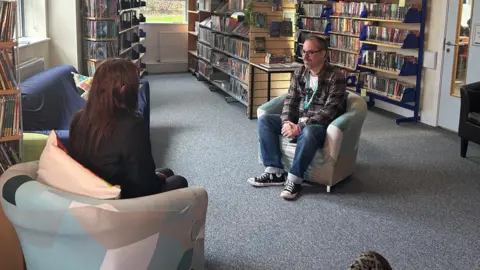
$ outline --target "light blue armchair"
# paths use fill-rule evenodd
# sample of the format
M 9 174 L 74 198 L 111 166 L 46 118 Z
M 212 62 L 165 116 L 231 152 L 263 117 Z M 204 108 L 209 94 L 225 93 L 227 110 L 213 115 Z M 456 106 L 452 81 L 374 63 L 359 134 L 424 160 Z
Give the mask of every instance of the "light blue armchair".
M 363 124 L 366 117 L 367 109 L 367 105 L 364 99 L 355 93 L 349 93 L 347 100 L 347 109 L 345 113 L 333 121 L 327 128 L 327 137 L 323 149 L 318 150 L 311 165 L 307 170 L 305 180 L 318 183 L 327 186 L 327 192 L 330 192 L 331 187 L 354 173 L 360 136 Z M 264 114 L 280 114 L 282 110 L 286 94 L 284 94 L 275 98 L 264 104 L 257 109 L 257 118 Z M 281 149 L 283 156 L 283 164 L 287 170 L 291 168 L 296 146 L 294 143 L 290 143 L 288 138 L 280 136 Z M 261 155 L 259 150 L 259 162 L 263 164 Z
M 46 186 L 35 180 L 39 163 L 31 162 L 12 166 L 0 177 L 1 204 L 5 213 L 17 232 L 25 259 L 27 270 L 76 270 L 102 270 L 191 269 L 205 269 L 204 252 L 204 238 L 206 215 L 208 200 L 207 192 L 202 187 L 192 187 L 134 199 L 118 200 L 97 200 L 62 192 Z

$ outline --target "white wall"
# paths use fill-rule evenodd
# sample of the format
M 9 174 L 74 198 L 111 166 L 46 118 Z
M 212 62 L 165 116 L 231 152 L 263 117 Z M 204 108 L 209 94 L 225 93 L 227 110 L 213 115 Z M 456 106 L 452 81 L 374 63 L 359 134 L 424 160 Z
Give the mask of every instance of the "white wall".
M 48 0 L 47 5 L 47 35 L 51 38 L 50 47 L 50 65 L 55 66 L 65 64 L 69 64 L 73 66 L 78 70 L 82 70 L 82 66 L 81 39 L 82 35 L 80 5 L 80 0 Z
M 436 70 L 424 68 L 423 71 L 422 93 L 421 104 L 421 122 L 434 126 L 438 126 L 438 113 L 440 93 L 440 86 L 443 57 L 443 48 L 445 32 L 445 26 L 448 0 L 428 0 L 427 22 L 426 31 L 426 42 L 425 51 L 437 53 L 437 61 Z
M 171 24 L 149 23 L 143 23 L 140 28 L 147 32 L 147 36 L 144 45 L 146 46 L 147 52 L 142 61 L 147 64 L 147 71 L 150 73 L 159 73 L 186 72 L 188 69 L 188 61 L 187 57 L 188 49 L 187 39 L 188 31 L 187 33 L 188 25 L 186 24 Z

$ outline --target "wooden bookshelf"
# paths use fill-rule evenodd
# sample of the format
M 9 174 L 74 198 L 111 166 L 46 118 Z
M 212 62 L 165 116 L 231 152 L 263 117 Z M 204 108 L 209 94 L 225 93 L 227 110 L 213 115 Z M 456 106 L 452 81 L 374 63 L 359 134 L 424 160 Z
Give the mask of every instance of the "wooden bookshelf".
M 250 81 L 250 67 L 252 63 L 259 64 L 265 63 L 266 53 L 255 53 L 254 46 L 255 37 L 266 37 L 266 52 L 277 54 L 293 56 L 294 37 L 269 37 L 268 28 L 271 20 L 282 22 L 284 11 L 294 14 L 295 4 L 287 1 L 282 1 L 283 11 L 272 11 L 272 3 L 263 3 L 233 0 L 207 3 L 200 1 L 189 0 L 188 52 L 189 64 L 189 71 L 196 75 L 199 80 L 207 82 L 210 86 L 211 91 L 221 90 L 229 95 L 226 98 L 227 102 L 234 101 L 245 105 L 247 117 L 255 117 L 256 110 L 259 106 L 267 101 L 267 74 L 260 70 L 255 71 L 254 82 Z M 287 91 L 290 83 L 290 73 L 283 74 L 272 74 L 271 81 L 271 99 Z M 255 28 L 254 20 L 248 21 L 248 12 L 252 15 L 259 12 L 265 13 L 267 19 L 265 28 Z M 251 109 L 251 102 L 253 98 L 253 106 Z
M 290 37 L 270 37 L 269 30 L 272 21 L 282 21 L 284 18 L 284 12 L 289 13 L 295 13 L 296 4 L 283 0 L 281 1 L 283 11 L 272 11 L 272 4 L 269 2 L 252 2 L 252 13 L 259 12 L 266 14 L 266 28 L 262 28 L 252 27 L 250 33 L 250 60 L 252 63 L 259 64 L 265 63 L 265 58 L 268 52 L 275 55 L 289 55 L 293 61 L 294 49 L 294 34 Z M 254 85 L 255 86 L 253 100 L 253 117 L 256 117 L 256 112 L 259 107 L 267 101 L 268 92 L 267 73 L 255 68 Z M 290 85 L 291 73 L 279 73 L 277 74 L 271 74 L 271 85 L 270 98 L 274 98 L 282 94 L 287 92 Z M 264 36 L 266 53 L 255 53 L 255 38 Z M 295 32 L 295 28 L 293 25 L 293 31 Z
M 13 165 L 21 162 L 22 158 L 22 119 L 21 98 L 19 74 L 16 68 L 18 64 L 18 48 L 17 44 L 18 36 L 13 34 L 18 32 L 17 1 L 0 1 L 0 8 L 4 11 L 0 16 L 2 24 L 0 35 L 0 72 L 2 73 L 0 77 L 0 174 Z
M 129 59 L 138 66 L 140 78 L 146 74 L 146 65 L 142 61 L 146 51 L 146 47 L 142 44 L 146 38 L 146 34 L 142 29 L 141 23 L 146 19 L 141 12 L 141 9 L 146 6 L 146 1 L 134 0 L 129 0 L 125 1 L 111 1 L 106 4 L 95 1 L 83 1 L 82 9 L 84 24 L 84 45 L 85 73 L 92 77 L 96 67 L 103 59 L 118 57 Z

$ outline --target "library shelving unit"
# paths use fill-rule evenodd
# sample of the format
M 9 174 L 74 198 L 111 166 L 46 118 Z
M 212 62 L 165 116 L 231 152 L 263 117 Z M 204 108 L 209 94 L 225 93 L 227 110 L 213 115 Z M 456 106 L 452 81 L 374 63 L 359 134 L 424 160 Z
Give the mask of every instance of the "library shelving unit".
M 295 4 L 285 0 L 280 2 L 282 8 L 273 10 L 272 3 L 254 0 L 250 1 L 239 1 L 231 0 L 223 2 L 197 4 L 194 0 L 189 0 L 189 7 L 189 70 L 200 79 L 208 82 L 212 91 L 219 89 L 228 94 L 227 102 L 232 101 L 239 102 L 246 106 L 246 115 L 252 119 L 256 114 L 256 109 L 267 100 L 267 74 L 260 70 L 255 70 L 254 83 L 250 79 L 250 64 L 264 64 L 267 53 L 293 55 L 293 37 L 269 37 L 268 25 L 272 21 L 283 21 L 285 11 L 290 11 L 294 14 Z M 271 81 L 271 98 L 281 94 L 288 90 L 290 78 L 290 73 L 286 74 L 272 74 Z M 257 28 L 252 17 L 260 13 L 266 16 L 266 27 Z M 259 37 L 265 38 L 265 52 L 255 52 L 255 40 Z M 256 89 L 251 89 L 253 84 Z M 253 91 L 254 96 L 250 96 Z
M 0 125 L 0 174 L 2 174 L 6 169 L 15 164 L 21 162 L 22 156 L 22 131 L 21 98 L 18 76 L 18 72 L 16 68 L 18 64 L 18 34 L 18 25 L 17 20 L 18 16 L 17 1 L 0 1 L 0 9 L 4 12 L 0 13 L 2 25 L 0 29 Z
M 84 27 L 84 53 L 86 72 L 89 76 L 93 76 L 97 64 L 108 58 L 117 58 L 117 57 L 129 59 L 139 67 L 141 77 L 146 74 L 146 64 L 141 62 L 146 52 L 146 47 L 142 44 L 146 37 L 146 33 L 141 29 L 141 25 L 146 19 L 140 11 L 141 8 L 146 6 L 146 1 L 134 0 L 92 0 L 90 1 L 83 1 Z
M 421 91 L 426 9 L 427 5 L 426 0 L 408 0 L 384 1 L 380 0 L 362 1 L 300 1 L 297 7 L 297 24 L 299 33 L 295 47 L 295 61 L 302 61 L 300 53 L 306 34 L 316 34 L 329 40 L 329 60 L 331 64 L 338 67 L 345 74 L 347 81 L 347 89 L 369 97 L 368 105 L 374 105 L 377 99 L 403 108 L 411 111 L 413 116 L 396 119 L 397 124 L 404 122 L 416 122 L 420 120 L 420 105 Z

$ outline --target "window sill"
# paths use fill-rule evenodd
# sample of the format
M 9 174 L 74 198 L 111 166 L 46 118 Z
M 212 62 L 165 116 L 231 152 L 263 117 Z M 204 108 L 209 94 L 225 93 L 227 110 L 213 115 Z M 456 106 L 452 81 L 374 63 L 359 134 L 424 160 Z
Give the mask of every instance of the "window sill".
M 50 40 L 50 38 L 46 37 L 22 37 L 20 38 L 19 39 L 19 48 L 24 48 L 37 44 L 45 42 Z

